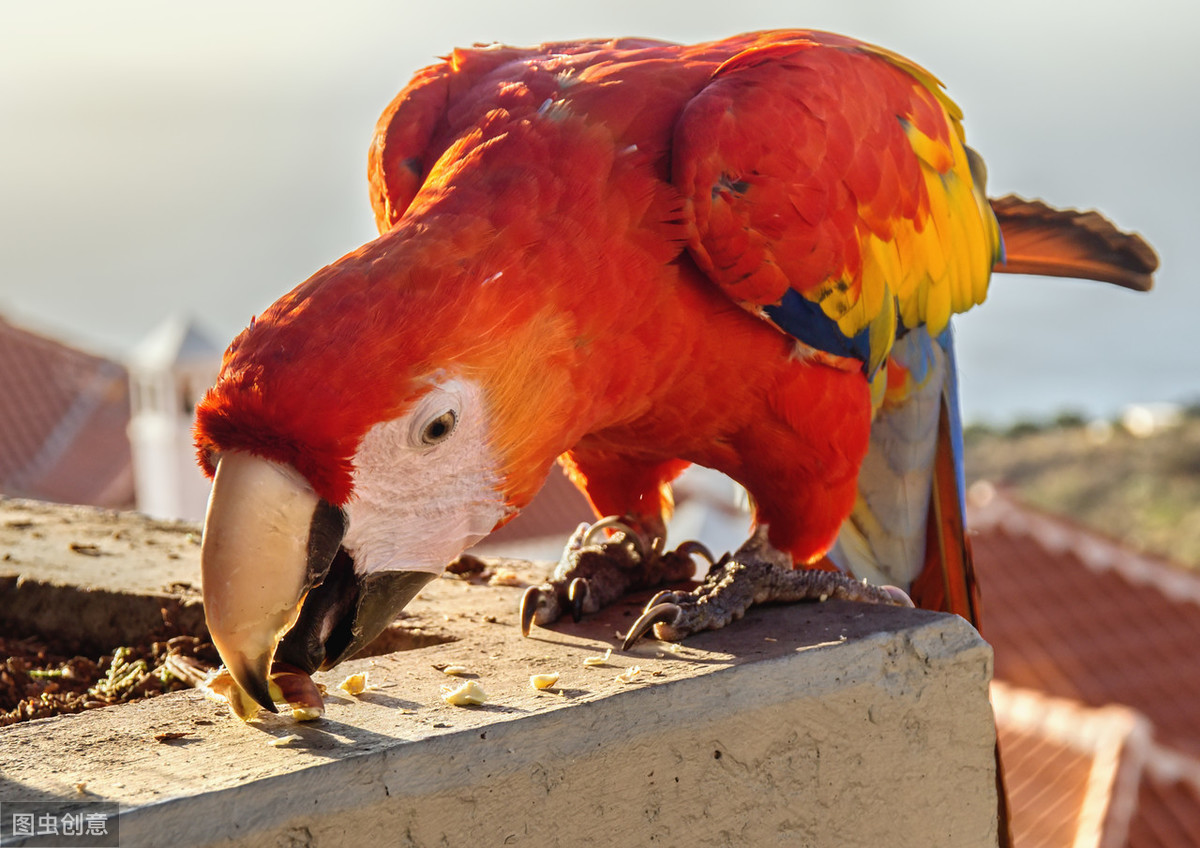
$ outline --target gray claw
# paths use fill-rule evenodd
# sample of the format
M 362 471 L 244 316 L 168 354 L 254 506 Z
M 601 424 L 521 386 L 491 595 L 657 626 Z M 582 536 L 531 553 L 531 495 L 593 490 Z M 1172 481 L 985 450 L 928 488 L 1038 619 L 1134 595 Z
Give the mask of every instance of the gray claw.
M 533 586 L 528 588 L 522 597 L 520 608 L 520 623 L 522 635 L 528 638 L 542 594 L 540 587 Z
M 573 578 L 568 587 L 568 599 L 573 620 L 577 623 L 581 621 L 584 610 L 584 606 L 590 590 L 589 582 L 584 578 Z
M 581 547 L 590 544 L 595 534 L 607 529 L 612 529 L 622 532 L 627 540 L 633 545 L 642 559 L 646 559 L 646 551 L 640 535 L 619 516 L 608 516 L 597 521 L 587 528 L 581 542 Z
M 647 611 L 654 607 L 664 603 L 670 603 L 670 599 L 675 598 L 675 593 L 670 590 L 660 590 L 646 603 L 643 609 Z
M 915 604 L 907 592 L 896 586 L 886 585 L 879 588 L 893 599 L 895 605 L 904 607 L 915 608 Z
M 628 650 L 657 623 L 675 622 L 682 613 L 681 607 L 674 603 L 656 603 L 652 603 L 633 624 L 627 634 L 622 644 L 622 650 Z
M 681 543 L 676 549 L 678 553 L 689 556 L 699 556 L 707 560 L 710 566 L 715 565 L 717 560 L 709 549 L 703 544 L 698 541 L 692 540 Z

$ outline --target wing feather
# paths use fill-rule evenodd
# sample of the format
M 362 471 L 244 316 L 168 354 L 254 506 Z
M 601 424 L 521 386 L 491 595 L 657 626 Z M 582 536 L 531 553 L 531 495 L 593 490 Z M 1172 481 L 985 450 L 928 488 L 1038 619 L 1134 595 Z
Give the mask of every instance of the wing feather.
M 885 362 L 899 325 L 910 329 L 927 324 L 934 335 L 944 331 L 951 315 L 970 308 L 986 296 L 987 274 L 999 254 L 999 230 L 972 172 L 956 107 L 929 72 L 887 51 L 819 33 L 790 33 L 775 42 L 753 44 L 720 66 L 708 84 L 686 106 L 675 129 L 672 177 L 687 199 L 694 227 L 689 247 L 699 266 L 736 301 L 815 347 L 842 356 L 845 348 L 820 321 L 822 315 L 845 340 L 859 340 L 864 371 L 873 375 Z M 788 315 L 799 303 L 790 291 L 821 308 Z

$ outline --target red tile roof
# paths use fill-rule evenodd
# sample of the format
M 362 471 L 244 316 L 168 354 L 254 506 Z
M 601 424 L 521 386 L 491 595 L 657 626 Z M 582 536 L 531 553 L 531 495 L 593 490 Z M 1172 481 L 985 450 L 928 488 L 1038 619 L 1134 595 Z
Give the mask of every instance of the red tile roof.
M 1121 845 L 1136 803 L 1140 772 L 1138 766 L 1149 743 L 1150 725 L 1138 712 L 1117 705 L 1094 709 L 1071 700 L 1056 698 L 994 681 L 992 695 L 1011 811 L 1014 845 L 1018 848 L 1052 848 L 1082 845 Z
M 1024 710 L 1043 721 L 1018 722 L 997 698 L 997 719 L 1008 780 L 1012 791 L 1016 845 L 1085 845 L 1175 848 L 1200 845 L 1200 624 L 1200 574 L 1132 549 L 1072 522 L 1022 506 L 1004 495 L 992 492 L 973 500 L 969 520 L 980 583 L 984 591 L 983 632 L 994 648 L 996 680 L 1031 691 Z M 1060 818 L 1078 799 L 1079 764 L 1062 750 L 1062 740 L 1044 729 L 1056 714 L 1079 742 L 1079 727 L 1108 712 L 1110 747 L 1119 743 L 1121 780 L 1113 781 L 1103 828 L 1091 841 L 1053 841 L 1043 823 Z M 1093 747 L 1092 777 L 1100 757 L 1099 748 Z M 1086 755 L 1087 745 L 1076 744 L 1073 749 Z M 1122 737 L 1119 721 L 1129 727 Z
M 1200 846 L 1200 793 L 1200 783 L 1194 775 L 1187 779 L 1181 779 L 1171 774 L 1164 774 L 1158 769 L 1150 767 L 1142 779 L 1138 799 L 1138 814 L 1130 825 L 1127 843 L 1128 848 L 1160 848 L 1164 846 Z
M 1152 720 L 1159 741 L 1200 757 L 1200 668 L 1196 660 L 1200 641 L 1200 574 L 1130 549 L 1067 520 L 1037 512 L 999 495 L 971 510 L 969 521 L 983 595 L 983 633 L 995 649 L 997 679 L 1097 707 L 1116 702 L 1135 708 Z
M 109 507 L 129 507 L 134 503 L 131 452 L 126 431 L 130 415 L 128 381 L 125 369 L 115 362 L 79 351 L 53 340 L 16 327 L 0 318 L 0 494 Z

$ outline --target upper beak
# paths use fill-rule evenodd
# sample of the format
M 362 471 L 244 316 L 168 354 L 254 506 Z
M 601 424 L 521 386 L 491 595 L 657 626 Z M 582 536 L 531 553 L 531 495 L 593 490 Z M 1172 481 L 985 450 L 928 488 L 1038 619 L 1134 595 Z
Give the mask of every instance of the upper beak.
M 272 659 L 279 641 L 296 620 L 307 592 L 325 579 L 345 531 L 346 521 L 343 511 L 321 499 L 293 468 L 236 451 L 223 452 L 218 461 L 205 521 L 201 553 L 202 580 L 206 618 L 211 638 L 236 683 L 267 711 L 276 712 L 269 686 Z

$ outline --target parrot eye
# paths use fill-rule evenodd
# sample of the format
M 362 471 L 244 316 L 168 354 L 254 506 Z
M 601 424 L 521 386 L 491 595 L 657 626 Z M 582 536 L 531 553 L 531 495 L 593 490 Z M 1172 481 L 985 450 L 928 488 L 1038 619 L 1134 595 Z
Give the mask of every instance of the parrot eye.
M 420 436 L 421 442 L 426 445 L 434 445 L 448 438 L 455 429 L 457 422 L 457 416 L 454 410 L 447 410 L 428 422 L 424 427 Z

